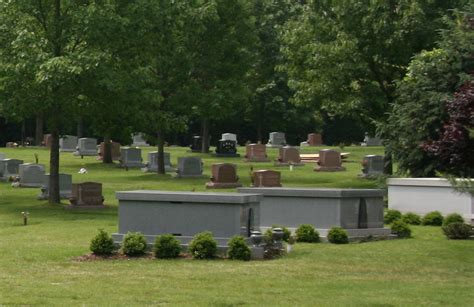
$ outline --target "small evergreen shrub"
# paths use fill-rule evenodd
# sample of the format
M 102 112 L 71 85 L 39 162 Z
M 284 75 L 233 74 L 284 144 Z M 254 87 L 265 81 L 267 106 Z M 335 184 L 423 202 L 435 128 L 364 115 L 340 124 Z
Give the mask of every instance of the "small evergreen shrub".
M 189 245 L 189 251 L 194 259 L 208 259 L 215 258 L 217 254 L 217 243 L 213 236 L 211 232 L 206 231 L 196 234 L 192 240 Z
M 347 231 L 344 229 L 340 227 L 332 227 L 329 231 L 327 237 L 328 241 L 335 244 L 345 244 L 349 243 Z
M 147 243 L 145 238 L 142 233 L 138 232 L 130 232 L 126 234 L 124 239 L 122 243 L 122 251 L 125 255 L 130 256 L 139 256 L 145 254 L 147 247 Z
M 388 210 L 387 210 L 385 215 L 384 218 L 384 223 L 386 224 L 390 224 L 397 220 L 401 219 L 402 217 L 401 211 L 390 209 Z
M 112 238 L 107 232 L 102 229 L 99 229 L 99 233 L 92 239 L 90 245 L 90 249 L 94 254 L 99 255 L 103 255 L 105 256 L 113 254 L 115 250 L 116 249 Z
M 391 226 L 391 231 L 392 233 L 397 235 L 400 238 L 407 238 L 411 237 L 411 231 L 410 227 L 406 223 L 401 220 L 396 220 L 398 221 L 393 222 Z
M 446 226 L 452 223 L 464 223 L 464 219 L 463 218 L 460 214 L 454 213 L 447 215 L 445 219 L 444 217 L 443 224 L 443 226 Z
M 237 260 L 242 260 L 246 261 L 250 260 L 251 256 L 251 251 L 245 240 L 245 238 L 241 236 L 234 236 L 229 240 L 228 245 L 228 256 L 230 259 Z
M 467 239 L 472 235 L 472 228 L 470 225 L 463 223 L 455 222 L 443 226 L 442 229 L 445 235 L 450 239 L 458 240 Z
M 280 228 L 282 229 L 284 234 L 283 237 L 283 241 L 288 242 L 289 239 L 291 235 L 291 231 L 285 227 L 284 226 L 276 225 L 272 225 L 272 227 L 268 229 L 267 230 L 265 233 L 266 236 L 272 237 L 272 230 L 276 228 Z
M 173 258 L 177 258 L 181 252 L 181 248 L 180 243 L 173 235 L 169 234 L 162 234 L 164 235 L 157 236 L 154 245 L 153 251 L 156 258 L 167 259 Z
M 420 225 L 421 223 L 421 217 L 418 215 L 414 213 L 409 212 L 405 214 L 404 213 L 401 220 L 405 223 L 411 225 Z
M 430 212 L 425 215 L 422 220 L 422 225 L 441 226 L 443 222 L 443 218 L 442 214 L 438 211 L 432 211 L 434 212 Z
M 319 234 L 314 228 L 312 225 L 306 224 L 301 224 L 295 232 L 296 237 L 296 241 L 299 242 L 315 243 L 320 241 Z

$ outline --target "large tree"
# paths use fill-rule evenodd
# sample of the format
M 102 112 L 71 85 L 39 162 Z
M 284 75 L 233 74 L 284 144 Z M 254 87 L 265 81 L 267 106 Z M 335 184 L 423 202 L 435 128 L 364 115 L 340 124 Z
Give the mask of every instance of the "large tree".
M 189 77 L 188 93 L 193 99 L 193 115 L 200 119 L 202 127 L 203 152 L 207 152 L 209 139 L 209 126 L 211 121 L 220 120 L 235 114 L 236 105 L 247 103 L 249 95 L 248 74 L 252 64 L 256 39 L 254 24 L 254 20 L 252 16 L 252 2 L 247 0 L 228 1 L 224 0 L 203 1 L 201 11 L 206 13 L 199 17 L 193 33 L 191 60 L 192 65 Z
M 95 69 L 102 59 L 103 54 L 94 50 L 90 50 L 83 36 L 83 28 L 80 21 L 84 14 L 90 14 L 94 11 L 88 11 L 88 2 L 80 1 L 40 1 L 26 0 L 22 1 L 0 1 L 1 29 L 0 89 L 5 109 L 12 114 L 24 117 L 29 115 L 32 109 L 43 113 L 51 134 L 50 165 L 50 186 L 49 203 L 60 203 L 59 188 L 59 139 L 62 127 L 73 115 L 77 100 L 81 93 L 78 84 L 81 76 L 86 72 Z
M 329 115 L 357 114 L 363 122 L 373 122 L 372 131 L 377 123 L 385 122 L 388 107 L 395 99 L 395 82 L 403 77 L 412 56 L 423 49 L 430 48 L 435 44 L 437 30 L 443 27 L 441 18 L 449 9 L 460 6 L 464 1 L 413 1 L 403 0 L 381 1 L 337 1 L 311 0 L 302 6 L 302 14 L 288 23 L 283 34 L 285 63 L 282 67 L 289 75 L 289 86 L 295 90 L 294 102 L 300 104 L 308 104 L 322 110 Z
M 474 32 L 472 23 L 474 11 L 474 5 L 469 5 L 463 10 L 456 12 L 454 20 L 448 18 L 444 19 L 449 28 L 441 32 L 441 38 L 436 48 L 417 54 L 410 63 L 406 76 L 397 85 L 397 98 L 393 104 L 385 129 L 394 152 L 394 157 L 398 164 L 400 173 L 416 177 L 431 177 L 442 171 L 457 175 L 472 176 L 471 169 L 459 167 L 455 170 L 450 164 L 456 164 L 457 157 L 453 153 L 460 148 L 464 150 L 473 151 L 469 147 L 472 141 L 467 140 L 466 146 L 458 147 L 454 145 L 455 139 L 451 140 L 452 144 L 449 150 L 443 149 L 443 155 L 433 147 L 427 152 L 425 142 L 437 142 L 442 134 L 452 132 L 448 124 L 443 131 L 444 124 L 448 119 L 448 109 L 455 113 L 457 104 L 452 102 L 448 104 L 456 90 L 462 84 L 468 84 L 473 79 L 474 65 Z M 468 152 L 460 153 L 464 158 Z M 470 138 L 468 134 L 463 137 Z

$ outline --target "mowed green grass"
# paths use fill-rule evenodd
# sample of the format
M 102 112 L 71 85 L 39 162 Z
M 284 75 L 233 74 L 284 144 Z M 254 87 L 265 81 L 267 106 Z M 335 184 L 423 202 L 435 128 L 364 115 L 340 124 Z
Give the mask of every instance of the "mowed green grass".
M 474 299 L 474 241 L 456 241 L 446 240 L 438 227 L 413 227 L 414 239 L 384 241 L 343 245 L 321 244 L 297 244 L 291 254 L 278 260 L 242 262 L 225 260 L 202 261 L 194 260 L 157 260 L 143 259 L 85 262 L 74 261 L 75 257 L 88 253 L 89 241 L 101 227 L 111 233 L 117 231 L 117 202 L 114 191 L 141 189 L 204 191 L 205 179 L 174 179 L 167 175 L 145 174 L 138 170 L 125 171 L 114 165 L 104 165 L 92 157 L 78 158 L 69 153 L 61 153 L 61 172 L 73 174 L 73 182 L 96 181 L 103 183 L 104 193 L 108 210 L 74 212 L 36 200 L 39 189 L 12 189 L 8 183 L 0 183 L 0 305 L 120 305 L 124 306 L 143 305 L 268 305 L 433 305 L 472 306 Z M 288 168 L 281 168 L 283 186 L 372 188 L 377 186 L 376 182 L 357 178 L 360 168 L 360 160 L 366 154 L 382 154 L 382 148 L 345 147 L 343 152 L 352 152 L 345 166 L 349 171 L 334 173 L 318 173 L 313 171 L 314 163 L 296 168 L 291 173 Z M 210 175 L 210 164 L 225 161 L 238 164 L 238 173 L 244 185 L 249 185 L 249 164 L 242 162 L 242 158 L 217 159 L 209 155 L 189 153 L 186 148 L 166 148 L 175 164 L 178 156 L 202 156 L 206 174 Z M 48 164 L 49 154 L 45 149 L 2 149 L 8 157 L 34 162 L 34 153 L 38 153 L 40 163 Z M 29 226 L 22 226 L 22 211 L 30 211 Z M 253 163 L 255 169 L 274 169 L 271 163 Z M 81 175 L 76 172 L 84 166 L 90 173 Z M 303 153 L 315 153 L 319 149 L 303 148 Z M 277 156 L 277 150 L 273 149 L 268 152 L 273 159 Z M 145 160 L 147 152 L 156 148 L 146 148 L 142 154 Z M 244 148 L 239 148 L 239 153 L 244 154 Z

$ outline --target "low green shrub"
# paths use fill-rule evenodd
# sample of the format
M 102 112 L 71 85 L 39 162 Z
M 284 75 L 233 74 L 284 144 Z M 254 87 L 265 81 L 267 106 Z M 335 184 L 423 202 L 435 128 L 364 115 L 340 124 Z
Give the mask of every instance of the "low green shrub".
M 401 211 L 390 209 L 386 211 L 384 218 L 384 223 L 386 224 L 390 224 L 397 220 L 401 219 L 402 217 Z
M 181 249 L 180 243 L 173 235 L 169 234 L 162 234 L 164 235 L 157 236 L 154 245 L 153 249 L 154 255 L 157 258 L 165 259 L 176 258 L 180 255 Z
M 241 236 L 234 236 L 229 240 L 228 245 L 228 256 L 230 259 L 237 260 L 242 260 L 246 261 L 250 260 L 251 256 L 251 251 L 245 240 L 245 238 Z
M 339 244 L 345 244 L 349 243 L 348 235 L 346 230 L 340 227 L 332 227 L 329 231 L 327 237 L 327 238 L 330 243 Z
M 446 226 L 453 223 L 464 223 L 464 219 L 463 218 L 460 214 L 454 213 L 453 213 L 446 216 L 443 221 L 443 226 Z
M 423 217 L 422 221 L 422 225 L 441 226 L 443 222 L 443 218 L 442 214 L 438 211 L 433 211 L 428 213 Z
M 122 251 L 125 255 L 130 256 L 139 256 L 145 254 L 147 247 L 147 243 L 145 238 L 142 233 L 138 232 L 130 232 L 126 234 L 124 239 L 122 243 Z
M 116 248 L 114 244 L 114 242 L 112 238 L 107 232 L 102 229 L 99 229 L 99 233 L 92 239 L 90 245 L 90 249 L 93 253 L 97 255 L 101 255 L 105 256 L 110 255 L 114 253 Z
M 206 231 L 196 234 L 192 240 L 189 245 L 189 251 L 194 259 L 211 259 L 216 257 L 217 253 L 217 243 L 213 236 L 211 232 Z
M 299 242 L 315 243 L 320 241 L 319 234 L 314 228 L 312 225 L 307 224 L 303 224 L 299 226 L 295 232 L 296 237 L 296 241 Z
M 265 233 L 266 236 L 272 237 L 272 230 L 276 228 L 280 228 L 282 229 L 284 234 L 283 237 L 283 241 L 287 242 L 291 235 L 291 231 L 285 227 L 284 226 L 276 225 L 272 225 L 272 227 L 268 229 L 267 230 Z
M 400 238 L 407 238 L 411 237 L 411 230 L 407 223 L 406 223 L 401 220 L 396 220 L 398 221 L 393 222 L 391 226 L 391 231 L 392 233 L 397 235 Z
M 450 239 L 458 240 L 467 239 L 473 234 L 472 232 L 472 228 L 470 225 L 463 223 L 455 222 L 443 226 L 442 229 L 445 235 Z
M 421 223 L 421 217 L 418 215 L 414 213 L 409 212 L 404 214 L 403 215 L 401 220 L 405 223 L 411 225 L 420 225 Z

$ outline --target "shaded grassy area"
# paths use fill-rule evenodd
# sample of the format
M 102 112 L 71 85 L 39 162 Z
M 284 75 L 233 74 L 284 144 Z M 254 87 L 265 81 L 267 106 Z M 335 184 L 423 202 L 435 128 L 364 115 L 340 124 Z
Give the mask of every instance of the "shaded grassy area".
M 86 262 L 77 262 L 72 258 L 87 253 L 90 240 L 100 227 L 110 232 L 117 231 L 117 202 L 114 196 L 114 191 L 138 189 L 185 190 L 204 190 L 205 179 L 179 180 L 153 174 L 145 174 L 137 170 L 126 171 L 113 166 L 103 165 L 91 157 L 79 158 L 64 152 L 61 156 L 62 172 L 72 173 L 74 182 L 92 180 L 104 183 L 104 193 L 109 209 L 97 212 L 71 212 L 35 199 L 40 189 L 12 189 L 8 183 L 0 183 L 0 304 L 81 305 L 261 305 L 442 305 L 470 306 L 474 300 L 474 241 L 450 241 L 445 239 L 437 227 L 413 227 L 414 239 L 343 245 L 321 244 L 297 244 L 293 252 L 284 258 L 271 261 L 238 262 L 226 260 L 205 261 L 187 260 L 151 260 L 147 259 Z M 348 147 L 343 150 L 352 153 L 346 165 L 349 171 L 338 173 L 315 173 L 309 164 L 292 172 L 285 168 L 281 169 L 284 186 L 341 187 L 376 187 L 375 182 L 356 178 L 362 156 L 369 153 L 383 153 L 381 148 Z M 48 152 L 43 149 L 2 149 L 9 156 L 33 163 L 35 151 L 39 154 L 40 162 L 47 164 Z M 249 184 L 249 165 L 242 162 L 239 157 L 224 160 L 237 163 L 239 174 L 245 186 Z M 193 155 L 182 148 L 169 148 L 174 164 L 178 156 Z M 212 162 L 223 161 L 203 154 L 206 175 Z M 20 211 L 30 211 L 30 225 L 23 227 Z M 271 168 L 271 163 L 253 164 L 257 168 Z M 90 173 L 82 175 L 76 173 L 82 167 L 86 167 Z M 304 148 L 303 152 L 313 153 L 314 149 Z M 275 158 L 277 150 L 270 150 L 270 155 Z

